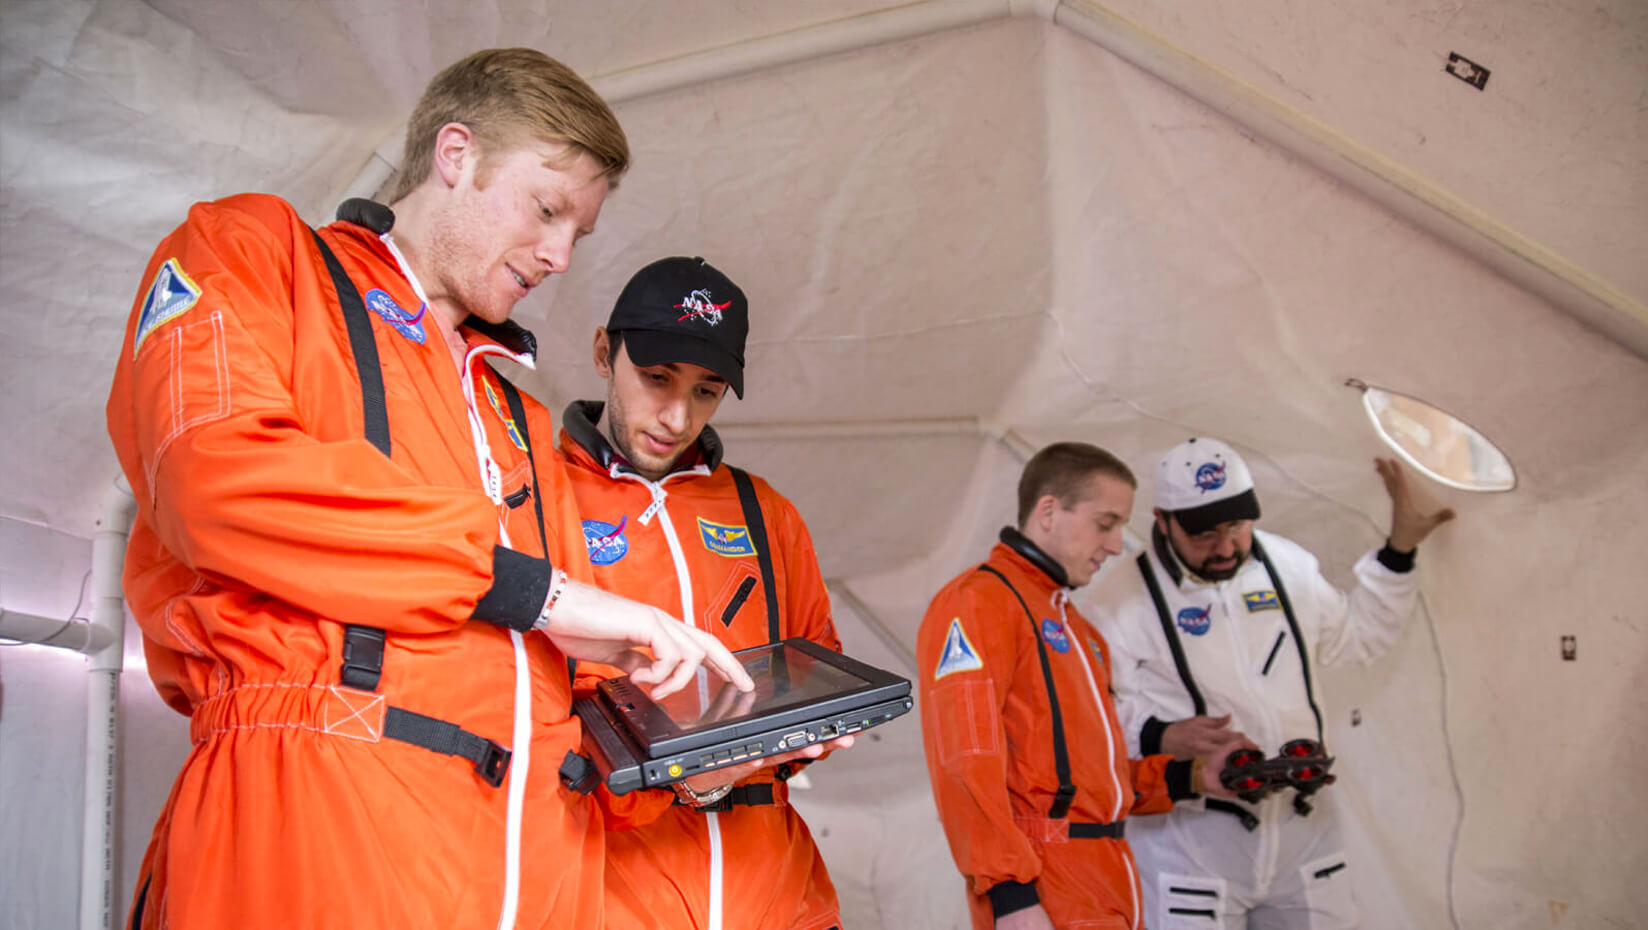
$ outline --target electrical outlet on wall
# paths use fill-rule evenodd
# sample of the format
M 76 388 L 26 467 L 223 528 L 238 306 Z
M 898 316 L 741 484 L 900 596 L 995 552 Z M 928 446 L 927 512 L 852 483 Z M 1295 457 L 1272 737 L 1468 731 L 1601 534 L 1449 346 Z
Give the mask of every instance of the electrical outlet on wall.
M 1456 77 L 1480 90 L 1484 90 L 1490 73 L 1488 69 L 1454 52 L 1450 52 L 1445 70 Z

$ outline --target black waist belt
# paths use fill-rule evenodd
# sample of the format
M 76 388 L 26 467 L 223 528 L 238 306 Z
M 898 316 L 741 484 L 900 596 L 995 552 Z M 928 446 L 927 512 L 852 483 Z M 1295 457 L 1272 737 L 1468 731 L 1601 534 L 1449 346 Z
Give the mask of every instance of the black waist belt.
M 1260 822 L 1258 817 L 1246 808 L 1233 802 L 1215 798 L 1208 798 L 1205 803 L 1206 809 L 1235 816 L 1240 820 L 1245 829 L 1250 832 L 1256 829 Z
M 471 762 L 477 774 L 494 788 L 502 785 L 510 764 L 512 751 L 495 742 L 463 729 L 458 725 L 391 706 L 386 709 L 383 731 L 383 737 L 418 746 L 435 752 L 459 757 Z
M 1120 840 L 1124 838 L 1125 830 L 1125 820 L 1112 823 L 1095 823 L 1073 822 L 1069 823 L 1069 835 L 1071 839 L 1091 839 L 1106 838 Z
M 702 806 L 694 806 L 695 810 L 706 812 L 727 812 L 738 806 L 765 806 L 777 804 L 776 791 L 772 782 L 763 782 L 734 787 L 726 796 L 708 805 Z M 686 804 L 678 799 L 677 803 Z

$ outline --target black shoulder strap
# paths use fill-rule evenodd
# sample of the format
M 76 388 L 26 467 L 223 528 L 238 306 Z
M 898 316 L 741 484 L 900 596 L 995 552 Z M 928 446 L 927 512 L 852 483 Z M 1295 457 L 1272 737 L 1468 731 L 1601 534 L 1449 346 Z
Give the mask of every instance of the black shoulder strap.
M 361 388 L 365 438 L 387 457 L 392 453 L 381 366 L 371 323 L 359 291 L 333 252 L 318 233 L 311 229 L 312 237 L 326 265 L 340 304 Z M 344 652 L 339 681 L 348 687 L 375 692 L 381 677 L 386 633 L 380 628 L 357 625 L 345 625 Z
M 316 231 L 310 231 L 325 262 L 340 303 L 357 372 L 361 385 L 365 437 L 387 457 L 392 453 L 382 373 L 371 323 L 359 291 L 342 267 L 336 256 Z
M 1136 561 L 1149 590 L 1181 681 L 1192 700 L 1195 716 L 1203 716 L 1206 712 L 1205 701 L 1192 675 L 1176 628 L 1167 606 L 1164 596 L 1149 560 L 1147 553 L 1141 553 Z
M 526 448 L 532 480 L 532 496 L 541 541 L 546 561 L 549 555 L 539 479 L 524 405 L 518 390 L 508 379 L 492 369 L 494 375 L 498 377 L 511 416 Z M 576 668 L 577 660 L 569 657 L 567 661 L 568 680 L 570 684 L 576 682 Z
M 1047 650 L 1033 615 L 1024 599 L 1003 573 L 984 563 L 978 568 L 995 576 L 1005 585 L 1019 602 L 1030 624 L 1037 647 L 1050 709 L 1056 774 L 1059 782 L 1054 802 L 1049 811 L 1049 818 L 1058 819 L 1066 816 L 1076 793 L 1071 774 L 1066 738 L 1060 706 Z
M 1322 716 L 1314 695 L 1307 648 L 1288 594 L 1280 576 L 1259 540 L 1255 538 L 1252 544 L 1252 553 L 1263 565 L 1276 592 L 1298 652 L 1307 700 L 1315 718 L 1318 732 L 1318 743 L 1326 744 Z
M 751 478 L 743 469 L 728 465 L 728 469 L 735 483 L 746 523 L 752 542 L 756 549 L 765 593 L 768 622 L 769 642 L 778 642 L 781 638 L 779 604 L 772 559 L 764 518 Z
M 542 545 L 546 560 L 549 556 L 539 481 L 524 405 L 518 390 L 508 379 L 492 368 L 492 373 L 498 378 L 512 418 L 526 448 L 532 480 L 533 502 Z

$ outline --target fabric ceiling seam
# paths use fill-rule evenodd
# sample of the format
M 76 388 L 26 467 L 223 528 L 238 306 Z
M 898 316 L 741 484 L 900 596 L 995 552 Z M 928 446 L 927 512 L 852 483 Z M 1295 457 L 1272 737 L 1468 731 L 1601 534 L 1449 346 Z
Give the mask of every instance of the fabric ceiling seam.
M 1014 324 L 1040 316 L 1042 311 L 1030 311 L 1026 313 L 949 319 L 930 325 L 900 330 L 884 331 L 867 334 L 847 334 L 748 341 L 747 347 L 763 347 L 777 345 L 796 345 L 864 342 L 883 339 L 929 335 L 936 332 L 994 324 Z
M 592 77 L 589 82 L 602 98 L 614 106 L 649 96 L 783 66 L 1006 18 L 1022 3 L 1011 0 L 920 0 L 894 7 L 853 15 L 700 50 Z M 404 121 L 369 158 L 358 175 L 348 186 L 345 196 L 372 197 L 388 180 L 377 160 L 387 162 L 391 175 L 400 168 L 396 154 L 406 129 Z M 1051 22 L 1052 10 L 1037 13 Z
M 853 612 L 859 615 L 872 632 L 890 652 L 914 674 L 919 670 L 915 656 L 875 613 L 872 609 L 853 592 L 845 580 L 838 578 L 825 580 L 826 588 L 840 597 Z
M 1465 817 L 1465 796 L 1459 775 L 1448 714 L 1450 685 L 1445 658 L 1433 615 L 1424 594 L 1422 577 L 1420 591 L 1420 603 L 1438 666 L 1441 689 L 1440 720 L 1449 773 L 1459 805 L 1448 853 L 1446 875 L 1449 918 L 1454 930 L 1461 930 L 1456 904 L 1455 868 Z M 1095 384 L 1068 353 L 1062 320 L 1050 312 L 1057 334 L 1060 357 L 1077 380 L 1092 394 L 1120 402 L 1143 418 L 1174 426 L 1190 435 L 1215 435 L 1168 417 L 1153 413 L 1112 388 Z M 1357 517 L 1379 534 L 1381 530 L 1377 521 L 1362 510 L 1340 500 L 1302 479 L 1262 450 L 1237 442 L 1230 443 L 1250 455 L 1262 459 L 1295 485 L 1317 499 Z
M 993 435 L 983 423 L 975 417 L 853 421 L 758 421 L 746 423 L 717 424 L 716 429 L 723 441 L 761 439 L 840 439 L 960 435 L 965 436 Z
M 1059 0 L 1052 21 L 1166 83 L 1344 183 L 1401 218 L 1429 232 L 1521 286 L 1541 296 L 1643 357 L 1648 359 L 1648 305 L 1376 151 L 1167 41 L 1161 36 L 1090 0 Z
M 1601 278 L 1361 143 L 1167 41 L 1161 36 L 1090 0 L 928 0 L 741 41 L 592 78 L 591 85 L 613 104 L 717 80 L 990 21 L 1018 17 L 1043 19 L 1106 50 L 1343 182 L 1401 218 L 1428 231 L 1641 356 L 1648 359 L 1648 305 Z M 380 161 L 398 171 L 394 152 L 406 128 L 403 123 L 369 156 L 343 196 L 373 196 L 387 181 Z

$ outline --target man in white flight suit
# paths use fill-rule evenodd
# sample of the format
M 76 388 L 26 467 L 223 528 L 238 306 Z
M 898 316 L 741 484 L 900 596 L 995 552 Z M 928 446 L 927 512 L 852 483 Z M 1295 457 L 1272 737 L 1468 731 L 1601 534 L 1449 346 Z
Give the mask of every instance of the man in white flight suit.
M 1261 512 L 1248 466 L 1230 446 L 1216 439 L 1195 438 L 1170 450 L 1157 469 L 1152 544 L 1136 563 L 1103 579 L 1086 601 L 1112 651 L 1118 714 L 1133 757 L 1162 752 L 1190 759 L 1236 730 L 1256 742 L 1269 758 L 1291 739 L 1325 737 L 1316 686 L 1318 667 L 1378 658 L 1394 643 L 1416 602 L 1415 547 L 1437 526 L 1453 517 L 1451 509 L 1422 514 L 1411 498 L 1403 472 L 1394 460 L 1375 460 L 1394 507 L 1389 539 L 1355 565 L 1357 587 L 1347 597 L 1322 578 L 1316 557 L 1287 539 L 1253 528 Z M 1137 818 L 1128 828 L 1144 891 L 1146 924 L 1154 930 L 1325 930 L 1359 925 L 1329 789 L 1307 801 L 1287 787 L 1254 804 L 1214 799 L 1186 802 L 1160 817 Z

